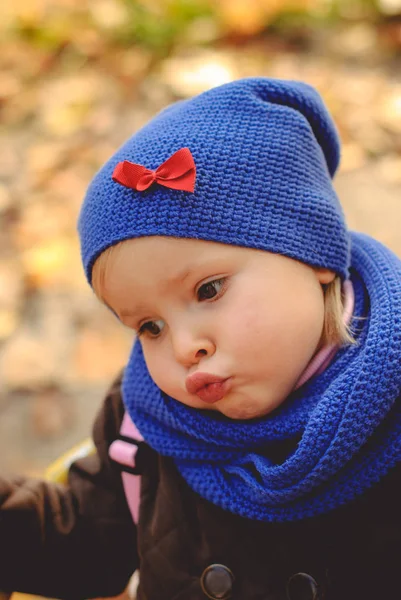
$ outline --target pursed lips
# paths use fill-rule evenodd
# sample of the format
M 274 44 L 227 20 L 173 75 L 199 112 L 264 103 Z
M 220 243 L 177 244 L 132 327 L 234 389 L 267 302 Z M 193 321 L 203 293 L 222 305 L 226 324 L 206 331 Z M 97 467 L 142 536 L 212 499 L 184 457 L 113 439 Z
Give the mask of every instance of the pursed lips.
M 204 402 L 212 404 L 222 399 L 227 394 L 231 387 L 231 377 L 222 377 L 207 373 L 197 372 L 188 376 L 185 383 L 187 391 L 192 394 L 195 394 Z

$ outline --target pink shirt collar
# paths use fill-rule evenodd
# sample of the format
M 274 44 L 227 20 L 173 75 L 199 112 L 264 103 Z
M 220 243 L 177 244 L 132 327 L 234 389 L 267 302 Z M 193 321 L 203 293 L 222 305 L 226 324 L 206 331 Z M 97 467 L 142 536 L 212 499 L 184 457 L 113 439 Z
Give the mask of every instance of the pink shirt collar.
M 294 388 L 294 391 L 298 389 L 314 376 L 320 374 L 326 369 L 333 359 L 340 347 L 338 344 L 328 344 L 320 349 L 314 356 L 298 380 Z M 344 304 L 343 321 L 345 325 L 349 325 L 353 313 L 355 300 L 353 287 L 350 280 L 346 280 L 343 284 Z

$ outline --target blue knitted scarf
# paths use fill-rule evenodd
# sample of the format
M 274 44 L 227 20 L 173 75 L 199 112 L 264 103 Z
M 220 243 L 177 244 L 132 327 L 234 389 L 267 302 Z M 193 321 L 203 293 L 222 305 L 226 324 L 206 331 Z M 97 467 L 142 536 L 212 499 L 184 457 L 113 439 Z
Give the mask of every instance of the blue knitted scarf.
M 385 247 L 368 236 L 352 233 L 351 276 L 355 291 L 356 301 L 352 328 L 356 331 L 357 345 L 341 348 L 329 367 L 287 398 L 280 408 L 265 417 L 249 421 L 234 421 L 218 413 L 190 408 L 163 394 L 149 376 L 138 341 L 134 346 L 123 380 L 123 397 L 128 412 L 150 446 L 163 455 L 172 457 L 179 471 L 192 489 L 211 502 L 235 514 L 262 521 L 289 521 L 324 513 L 350 501 L 371 487 L 401 459 L 401 397 L 398 401 L 401 388 L 401 261 Z M 292 450 L 280 463 L 273 459 L 275 447 L 286 440 L 292 444 Z

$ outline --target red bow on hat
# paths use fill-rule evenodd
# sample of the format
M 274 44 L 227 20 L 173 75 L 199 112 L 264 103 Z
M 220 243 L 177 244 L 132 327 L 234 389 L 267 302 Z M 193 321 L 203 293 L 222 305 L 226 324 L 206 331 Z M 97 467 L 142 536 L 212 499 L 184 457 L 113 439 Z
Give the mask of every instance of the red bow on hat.
M 194 192 L 196 173 L 196 169 L 193 157 L 189 148 L 181 148 L 163 163 L 154 171 L 148 169 L 144 166 L 127 161 L 123 161 L 117 164 L 112 175 L 112 179 L 116 182 L 126 187 L 132 188 L 138 191 L 143 191 L 150 187 L 154 182 L 169 188 L 191 192 Z

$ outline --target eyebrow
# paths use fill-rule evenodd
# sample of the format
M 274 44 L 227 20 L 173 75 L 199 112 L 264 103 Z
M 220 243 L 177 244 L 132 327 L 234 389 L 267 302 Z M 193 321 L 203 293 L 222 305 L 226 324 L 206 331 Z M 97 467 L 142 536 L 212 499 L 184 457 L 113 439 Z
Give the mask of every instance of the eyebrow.
M 169 278 L 166 282 L 167 287 L 173 285 L 171 284 L 183 283 L 187 277 L 191 274 L 192 270 L 191 268 L 186 268 L 173 277 Z M 144 306 L 139 306 L 137 310 L 133 311 L 130 309 L 123 309 L 120 313 L 120 318 L 129 317 L 136 317 L 136 315 L 142 312 L 145 312 L 146 310 Z
M 128 309 L 125 309 L 120 312 L 119 318 L 121 319 L 127 317 L 136 317 L 136 315 L 142 311 L 144 310 L 140 308 L 136 311 L 132 311 Z

